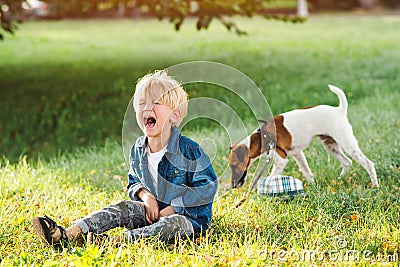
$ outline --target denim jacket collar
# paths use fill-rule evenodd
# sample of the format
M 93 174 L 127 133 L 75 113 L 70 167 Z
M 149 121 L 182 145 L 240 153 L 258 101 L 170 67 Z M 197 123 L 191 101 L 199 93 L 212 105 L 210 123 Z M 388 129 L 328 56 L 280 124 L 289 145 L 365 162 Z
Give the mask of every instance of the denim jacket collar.
M 174 154 L 178 153 L 179 151 L 179 139 L 181 134 L 180 133 L 179 129 L 175 126 L 173 126 L 171 130 L 171 135 L 169 141 L 167 145 L 166 152 L 168 152 Z M 148 152 L 147 151 L 146 147 L 148 142 L 148 138 L 145 136 L 143 136 L 137 140 L 135 145 L 138 147 L 142 148 L 143 153 L 145 154 Z

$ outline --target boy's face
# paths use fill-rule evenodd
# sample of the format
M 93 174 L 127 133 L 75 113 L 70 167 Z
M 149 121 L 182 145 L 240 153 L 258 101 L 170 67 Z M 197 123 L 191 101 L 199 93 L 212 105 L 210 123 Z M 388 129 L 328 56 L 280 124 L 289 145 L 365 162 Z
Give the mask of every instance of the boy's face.
M 137 100 L 137 104 L 135 105 L 136 115 L 137 122 L 144 134 L 148 137 L 160 137 L 164 133 L 168 133 L 173 125 L 178 121 L 179 117 L 179 110 L 173 110 L 173 108 L 166 104 L 162 103 L 161 98 L 162 100 L 162 93 L 158 92 L 153 97 L 147 96 L 141 97 Z

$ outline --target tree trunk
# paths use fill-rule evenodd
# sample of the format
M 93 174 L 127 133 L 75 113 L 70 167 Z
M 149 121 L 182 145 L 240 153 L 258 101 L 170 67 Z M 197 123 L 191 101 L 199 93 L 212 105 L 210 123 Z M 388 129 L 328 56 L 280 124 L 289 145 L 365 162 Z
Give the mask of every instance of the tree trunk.
M 305 0 L 298 0 L 297 11 L 297 15 L 301 17 L 308 17 L 309 13 L 308 10 L 307 1 Z
M 124 3 L 120 1 L 118 3 L 117 9 L 117 13 L 119 17 L 121 17 L 125 16 L 125 3 Z
M 365 8 L 370 9 L 376 6 L 376 5 L 378 1 L 376 0 L 359 0 L 359 3 L 361 7 Z

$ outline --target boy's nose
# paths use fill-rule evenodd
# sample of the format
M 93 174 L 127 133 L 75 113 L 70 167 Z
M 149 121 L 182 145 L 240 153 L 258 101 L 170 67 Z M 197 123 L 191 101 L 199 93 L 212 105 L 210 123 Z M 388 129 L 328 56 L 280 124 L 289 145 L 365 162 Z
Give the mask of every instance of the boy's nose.
M 143 110 L 146 111 L 151 111 L 152 110 L 154 105 L 151 103 L 146 103 Z

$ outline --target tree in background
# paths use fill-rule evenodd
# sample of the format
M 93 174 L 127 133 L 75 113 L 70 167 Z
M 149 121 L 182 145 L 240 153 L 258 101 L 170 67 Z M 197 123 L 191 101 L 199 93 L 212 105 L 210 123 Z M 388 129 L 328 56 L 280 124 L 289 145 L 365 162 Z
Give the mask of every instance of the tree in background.
M 232 16 L 244 16 L 251 17 L 255 15 L 261 15 L 268 19 L 275 19 L 284 21 L 299 22 L 304 21 L 303 17 L 292 14 L 278 14 L 271 12 L 268 6 L 270 2 L 276 3 L 283 2 L 297 2 L 294 0 L 290 1 L 286 0 L 190 0 L 84 0 L 47 0 L 46 2 L 50 7 L 50 13 L 53 18 L 91 17 L 100 12 L 105 12 L 109 11 L 109 16 L 124 15 L 131 10 L 131 16 L 152 16 L 161 19 L 167 18 L 174 26 L 176 30 L 179 30 L 182 24 L 187 17 L 193 17 L 197 19 L 196 26 L 198 30 L 205 29 L 209 27 L 211 21 L 216 20 L 220 21 L 227 29 L 239 34 L 245 34 L 231 19 Z M 30 0 L 0 0 L 0 17 L 1 23 L 0 34 L 0 38 L 3 39 L 3 32 L 13 33 L 17 27 L 17 23 L 22 21 L 24 17 L 24 11 L 21 7 L 23 2 L 26 2 Z M 305 2 L 305 0 L 299 2 Z
M 21 16 L 23 12 L 22 5 L 22 0 L 21 1 L 17 0 L 0 0 L 0 21 L 1 25 L 0 30 L 0 38 L 2 41 L 4 37 L 3 33 L 6 32 L 13 34 L 17 27 L 16 23 L 22 21 L 22 17 Z
M 319 9 L 342 10 L 350 10 L 356 8 L 372 9 L 380 5 L 384 6 L 388 8 L 396 8 L 395 2 L 399 3 L 399 1 L 397 0 L 309 0 L 309 3 L 312 4 L 315 9 Z
M 297 9 L 297 15 L 301 17 L 308 17 L 308 10 L 307 1 L 305 0 L 298 0 Z
M 178 31 L 186 18 L 191 17 L 196 18 L 196 26 L 198 30 L 207 29 L 213 20 L 219 20 L 227 29 L 240 34 L 245 34 L 234 22 L 231 16 L 242 16 L 251 17 L 255 15 L 259 15 L 263 16 L 267 19 L 275 19 L 283 21 L 302 22 L 308 15 L 308 6 L 306 0 L 188 0 L 67 0 L 42 0 L 50 6 L 50 13 L 52 18 L 71 18 L 76 17 L 83 18 L 94 17 L 100 15 L 109 17 L 122 16 L 136 17 L 145 16 L 156 17 L 160 19 L 168 19 Z M 21 3 L 26 3 L 31 0 L 0 0 L 0 39 L 3 39 L 3 32 L 13 33 L 17 27 L 17 23 L 24 19 L 24 10 Z M 312 9 L 351 9 L 357 7 L 362 7 L 371 8 L 379 4 L 385 5 L 392 8 L 398 7 L 397 0 L 308 0 Z M 287 6 L 291 6 L 291 12 L 278 13 L 272 8 L 280 5 Z

